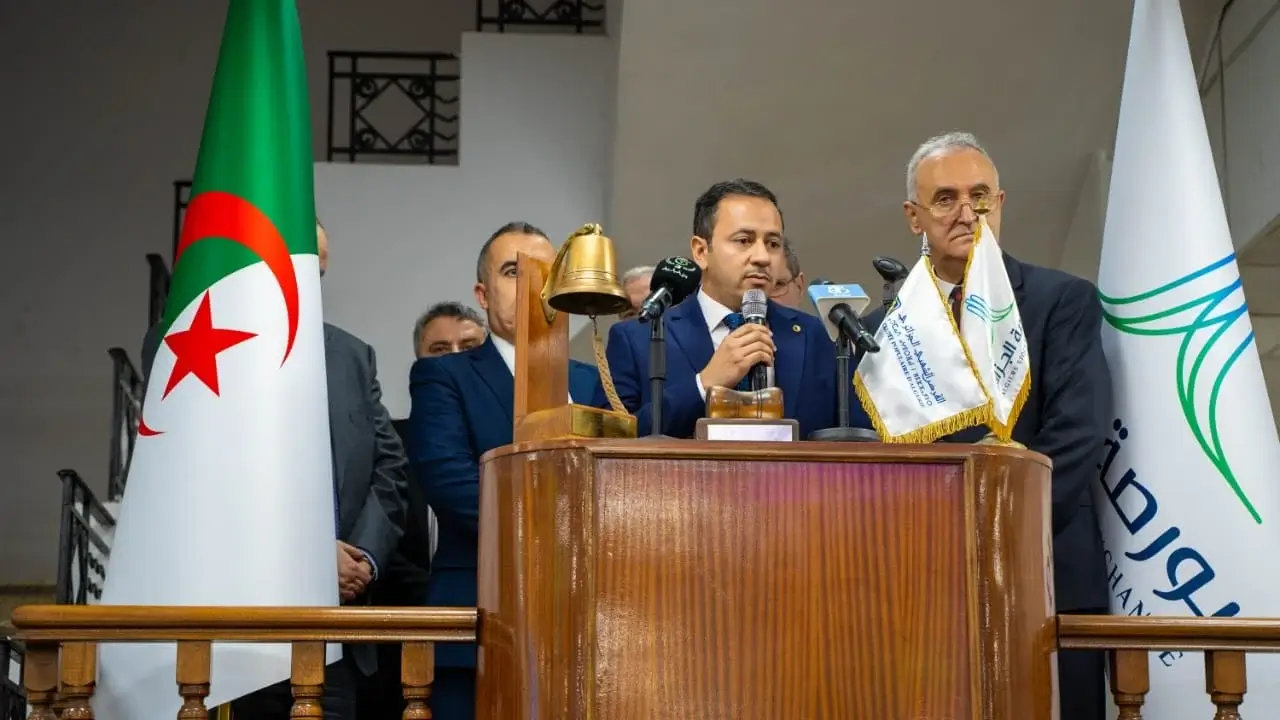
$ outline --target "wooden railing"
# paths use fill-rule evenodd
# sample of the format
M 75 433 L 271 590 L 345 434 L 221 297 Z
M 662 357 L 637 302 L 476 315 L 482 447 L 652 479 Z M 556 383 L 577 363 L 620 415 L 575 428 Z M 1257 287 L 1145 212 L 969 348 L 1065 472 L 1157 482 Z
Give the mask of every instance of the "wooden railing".
M 1108 651 L 1110 691 L 1119 710 L 1118 720 L 1142 720 L 1141 709 L 1150 690 L 1149 670 L 1153 654 L 1203 651 L 1205 667 L 1205 691 L 1218 711 L 1213 720 L 1238 720 L 1247 689 L 1245 653 L 1280 651 L 1280 620 L 1109 616 L 1058 616 L 1058 644 L 1061 649 L 1096 649 Z M 1275 716 L 1272 711 L 1257 716 Z
M 97 645 L 101 642 L 176 642 L 175 692 L 183 701 L 180 717 L 203 717 L 208 714 L 204 699 L 209 695 L 212 644 L 223 642 L 292 643 L 293 718 L 323 718 L 321 707 L 326 642 L 402 643 L 402 687 L 407 706 L 404 718 L 430 718 L 427 706 L 434 674 L 433 643 L 475 641 L 477 616 L 475 608 L 236 608 L 89 606 L 58 606 L 21 606 L 11 619 L 26 647 L 24 682 L 31 711 L 28 720 L 55 720 L 59 717 L 92 718 L 91 700 L 97 676 Z
M 182 717 L 202 717 L 209 689 L 212 643 L 247 642 L 293 643 L 291 682 L 295 699 L 291 718 L 321 718 L 325 642 L 402 643 L 402 685 L 406 706 L 404 718 L 430 718 L 427 706 L 434 674 L 433 643 L 474 641 L 477 634 L 477 611 L 473 608 L 230 608 L 87 606 L 26 606 L 15 611 L 12 621 L 27 649 L 24 683 L 31 708 L 30 720 L 55 720 L 61 717 L 93 718 L 90 704 L 96 677 L 96 649 L 99 642 L 177 642 L 175 691 L 183 700 Z M 1251 619 L 1074 616 L 1058 616 L 1058 646 L 1063 649 L 1092 649 L 1108 651 L 1110 689 L 1122 720 L 1139 720 L 1150 688 L 1149 665 L 1164 652 L 1204 652 L 1206 693 L 1217 709 L 1216 720 L 1234 720 L 1246 695 L 1245 653 L 1280 651 L 1280 620 Z

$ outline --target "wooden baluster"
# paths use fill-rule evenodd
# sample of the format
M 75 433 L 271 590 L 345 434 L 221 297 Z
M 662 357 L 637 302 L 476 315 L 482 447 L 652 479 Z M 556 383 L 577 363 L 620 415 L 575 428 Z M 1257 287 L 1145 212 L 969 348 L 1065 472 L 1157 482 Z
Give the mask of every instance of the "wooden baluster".
M 431 642 L 405 642 L 402 648 L 402 680 L 403 696 L 406 701 L 406 706 L 403 715 L 403 720 L 431 720 L 432 714 L 427 703 L 430 696 L 434 670 L 434 648 Z
M 1245 662 L 1245 653 L 1238 651 L 1205 651 L 1206 691 L 1217 708 L 1214 720 L 1240 720 L 1239 707 L 1243 701 L 1247 688 Z
M 295 700 L 290 713 L 290 719 L 323 720 L 322 702 L 325 664 L 325 642 L 304 641 L 292 643 L 292 692 Z
M 211 643 L 207 641 L 180 641 L 177 646 L 176 679 L 179 694 L 183 699 L 183 704 L 177 714 L 178 720 L 209 720 L 209 712 L 205 705 L 205 698 L 209 695 L 210 689 L 211 661 Z
M 57 697 L 59 648 L 57 643 L 27 642 L 23 665 L 23 680 L 31 710 L 27 720 L 58 720 L 57 714 L 54 710 L 53 705 Z
M 60 666 L 61 682 L 61 692 L 65 707 L 61 714 L 62 720 L 93 720 L 94 716 L 91 704 L 96 678 L 97 644 L 92 642 L 71 642 L 63 645 Z
M 1141 708 L 1150 689 L 1149 674 L 1149 652 L 1145 650 L 1113 650 L 1108 652 L 1110 689 L 1119 712 L 1116 720 L 1142 720 Z

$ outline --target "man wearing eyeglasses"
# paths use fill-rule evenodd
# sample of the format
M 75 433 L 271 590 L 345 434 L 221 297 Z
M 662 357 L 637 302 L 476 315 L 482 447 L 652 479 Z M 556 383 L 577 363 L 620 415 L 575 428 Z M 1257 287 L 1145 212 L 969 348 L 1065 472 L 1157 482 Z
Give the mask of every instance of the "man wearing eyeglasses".
M 769 291 L 769 296 L 773 301 L 786 306 L 799 309 L 804 299 L 806 286 L 804 275 L 801 269 L 799 260 L 790 238 L 785 238 L 782 255 L 776 260 L 772 270 L 773 281 Z
M 1051 488 L 1055 603 L 1058 613 L 1107 614 L 1110 600 L 1100 532 L 1091 494 L 1098 456 L 1111 419 L 1111 383 L 1101 344 L 1101 309 L 1096 287 L 1088 281 L 1056 270 L 1023 263 L 1004 251 L 1003 258 L 1030 349 L 1031 392 L 1013 431 L 1013 439 L 1053 460 Z M 976 230 L 983 214 L 1002 246 L 1001 213 L 1005 199 L 995 165 L 971 133 L 948 133 L 928 140 L 919 147 L 908 162 L 904 212 L 910 233 L 924 239 L 943 295 L 951 298 L 955 309 Z M 1058 652 L 1060 717 L 1076 720 L 1102 720 L 1105 716 L 1104 658 L 1100 651 L 1067 650 Z M 986 429 L 979 426 L 948 436 L 944 441 L 973 443 L 982 439 Z M 867 318 L 868 327 L 875 328 L 884 317 L 879 309 Z M 1031 227 L 1023 231 L 1033 235 L 1044 230 Z

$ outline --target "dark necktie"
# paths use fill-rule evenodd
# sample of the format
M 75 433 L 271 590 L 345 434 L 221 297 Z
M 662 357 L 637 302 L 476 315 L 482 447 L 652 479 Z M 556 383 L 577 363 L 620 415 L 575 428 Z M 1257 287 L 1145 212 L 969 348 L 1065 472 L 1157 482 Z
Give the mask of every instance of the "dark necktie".
M 963 289 L 959 286 L 955 286 L 950 293 L 950 301 L 952 314 L 958 328 L 961 320 L 963 305 Z
M 740 313 L 735 312 L 728 315 L 724 318 L 723 322 L 731 333 L 735 331 L 746 323 L 744 316 Z M 751 391 L 750 372 L 748 375 L 741 379 L 735 389 L 742 391 Z

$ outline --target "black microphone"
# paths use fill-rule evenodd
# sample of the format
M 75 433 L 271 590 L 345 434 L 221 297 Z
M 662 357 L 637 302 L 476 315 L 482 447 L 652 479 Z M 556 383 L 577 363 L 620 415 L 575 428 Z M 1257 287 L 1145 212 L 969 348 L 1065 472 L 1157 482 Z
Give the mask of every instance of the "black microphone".
M 641 304 L 639 318 L 641 322 L 648 322 L 660 317 L 672 306 L 681 302 L 698 289 L 701 277 L 701 270 L 694 262 L 685 257 L 673 256 L 664 259 L 658 263 L 651 277 L 650 293 Z
M 767 297 L 764 291 L 758 288 L 753 288 L 746 291 L 743 297 L 741 313 L 746 323 L 751 324 L 764 325 L 766 321 L 767 307 Z M 768 388 L 768 365 L 764 363 L 757 363 L 750 372 L 752 391 L 760 391 Z
M 700 284 L 701 270 L 694 262 L 685 257 L 673 256 L 663 260 L 656 266 L 651 278 L 649 295 L 642 303 L 639 315 L 640 322 L 649 322 L 650 332 L 649 357 L 649 378 L 651 403 L 650 426 L 650 437 L 662 437 L 663 419 L 662 414 L 664 389 L 666 374 L 666 346 L 662 315 L 673 305 L 681 302 L 697 290 Z
M 840 303 L 830 309 L 828 317 L 853 344 L 857 348 L 865 352 L 876 353 L 880 351 L 880 347 L 874 336 L 866 328 L 857 314 L 845 303 Z
M 869 299 L 858 285 L 842 286 L 825 279 L 819 279 L 809 285 L 809 296 L 829 335 L 836 344 L 836 366 L 837 426 L 820 429 L 810 433 L 809 440 L 836 442 L 876 442 L 880 439 L 874 431 L 850 427 L 850 381 L 852 373 L 853 348 L 857 347 L 858 359 L 866 352 L 879 352 L 879 345 L 861 323 L 860 319 L 849 303 L 861 301 L 863 308 Z
M 896 283 L 906 278 L 909 273 L 908 268 L 901 262 L 893 258 L 885 256 L 879 256 L 873 259 L 873 266 L 884 282 L 882 294 L 882 306 L 887 313 L 895 298 L 894 288 Z
M 809 295 L 820 317 L 829 322 L 827 329 L 833 340 L 838 336 L 848 341 L 861 352 L 879 352 L 880 348 L 873 335 L 867 330 L 857 313 L 850 304 L 856 298 L 863 301 L 862 306 L 865 307 L 866 295 L 858 285 L 839 285 L 824 279 L 810 284 Z M 818 289 L 823 286 L 830 286 L 831 290 Z

